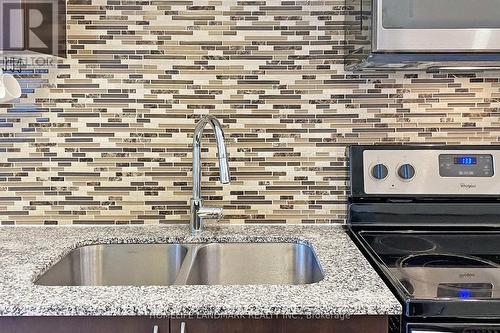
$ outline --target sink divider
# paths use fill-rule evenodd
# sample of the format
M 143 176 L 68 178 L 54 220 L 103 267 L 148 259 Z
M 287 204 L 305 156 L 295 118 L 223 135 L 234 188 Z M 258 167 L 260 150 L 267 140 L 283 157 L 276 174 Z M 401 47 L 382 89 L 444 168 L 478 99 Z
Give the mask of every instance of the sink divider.
M 204 244 L 182 244 L 187 248 L 187 252 L 185 256 L 173 285 L 187 285 L 187 281 L 188 277 L 196 258 L 198 251 L 204 246 L 206 246 L 205 242 Z

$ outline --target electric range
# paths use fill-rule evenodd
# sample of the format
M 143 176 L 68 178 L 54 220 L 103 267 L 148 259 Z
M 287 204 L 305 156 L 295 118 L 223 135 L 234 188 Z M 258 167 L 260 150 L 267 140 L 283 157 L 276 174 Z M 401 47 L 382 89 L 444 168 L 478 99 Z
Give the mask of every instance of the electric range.
M 352 238 L 402 303 L 403 313 L 400 324 L 392 330 L 408 333 L 500 333 L 500 146 L 385 146 L 351 146 L 349 150 L 350 174 L 350 188 L 348 215 L 346 227 Z

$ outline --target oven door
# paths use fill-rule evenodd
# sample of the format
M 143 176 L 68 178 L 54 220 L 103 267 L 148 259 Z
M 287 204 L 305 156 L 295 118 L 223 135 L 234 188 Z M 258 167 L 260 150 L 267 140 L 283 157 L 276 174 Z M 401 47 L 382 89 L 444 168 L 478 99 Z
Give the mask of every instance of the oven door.
M 500 51 L 500 0 L 373 0 L 373 39 L 372 52 L 381 52 L 495 52 Z

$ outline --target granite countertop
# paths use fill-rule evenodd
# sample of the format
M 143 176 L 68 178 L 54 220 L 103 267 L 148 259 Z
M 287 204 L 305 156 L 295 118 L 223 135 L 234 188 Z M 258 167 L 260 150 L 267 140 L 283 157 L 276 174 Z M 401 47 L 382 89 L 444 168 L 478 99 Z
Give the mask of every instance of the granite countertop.
M 155 226 L 102 226 L 0 227 L 0 316 L 116 316 L 140 315 L 149 316 L 286 316 L 292 315 L 319 316 L 380 315 L 401 314 L 401 305 L 339 225 L 303 226 L 209 226 L 201 236 L 190 237 L 187 225 Z M 159 243 L 181 242 L 192 243 L 210 241 L 229 242 L 304 241 L 313 247 L 323 268 L 325 276 L 321 282 L 305 285 L 255 285 L 221 286 L 184 285 L 162 286 L 99 286 L 95 287 L 57 286 L 39 286 L 32 283 L 37 277 L 71 250 L 82 245 L 105 243 Z

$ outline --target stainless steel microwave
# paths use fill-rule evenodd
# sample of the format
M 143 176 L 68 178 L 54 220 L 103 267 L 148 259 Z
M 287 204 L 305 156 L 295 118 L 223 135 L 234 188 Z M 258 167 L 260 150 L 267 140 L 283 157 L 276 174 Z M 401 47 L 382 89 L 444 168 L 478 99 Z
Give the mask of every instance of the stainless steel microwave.
M 500 69 L 500 0 L 346 0 L 346 42 L 347 52 L 346 65 L 347 69 L 459 69 Z

